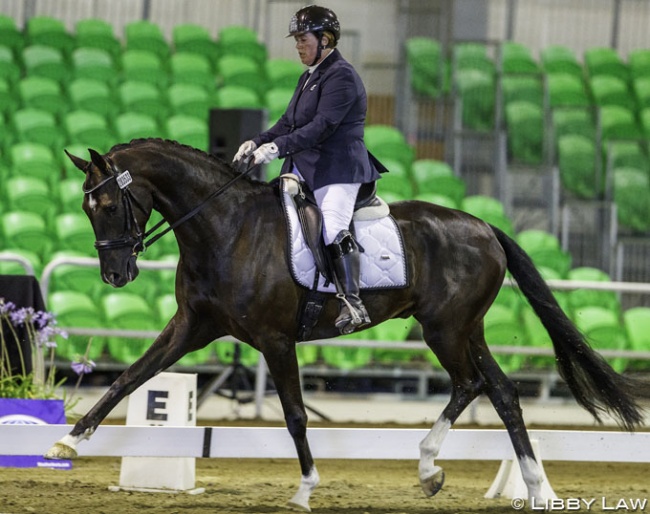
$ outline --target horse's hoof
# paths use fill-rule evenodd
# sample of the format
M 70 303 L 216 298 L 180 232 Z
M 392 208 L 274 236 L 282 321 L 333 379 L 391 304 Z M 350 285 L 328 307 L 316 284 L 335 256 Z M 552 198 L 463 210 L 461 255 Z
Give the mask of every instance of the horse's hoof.
M 69 446 L 59 442 L 58 442 L 45 453 L 44 458 L 52 460 L 69 459 L 74 459 L 78 456 L 77 451 L 73 448 Z
M 302 512 L 311 512 L 311 509 L 308 503 L 302 503 L 301 501 L 297 500 L 295 498 L 289 501 L 288 500 L 287 506 L 293 510 L 296 510 Z
M 428 477 L 420 479 L 420 483 L 423 491 L 426 496 L 430 497 L 434 495 L 439 492 L 442 487 L 444 483 L 445 475 L 443 469 L 438 466 L 434 466 L 434 473 Z

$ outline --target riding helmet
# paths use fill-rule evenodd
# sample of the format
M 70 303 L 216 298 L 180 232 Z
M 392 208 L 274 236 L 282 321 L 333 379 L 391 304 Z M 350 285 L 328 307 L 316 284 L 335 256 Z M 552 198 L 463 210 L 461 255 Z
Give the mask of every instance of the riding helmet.
M 327 8 L 315 5 L 310 5 L 297 11 L 290 20 L 288 37 L 303 34 L 309 32 L 313 32 L 319 34 L 325 31 L 331 32 L 337 42 L 340 37 L 340 25 L 336 15 L 333 11 Z

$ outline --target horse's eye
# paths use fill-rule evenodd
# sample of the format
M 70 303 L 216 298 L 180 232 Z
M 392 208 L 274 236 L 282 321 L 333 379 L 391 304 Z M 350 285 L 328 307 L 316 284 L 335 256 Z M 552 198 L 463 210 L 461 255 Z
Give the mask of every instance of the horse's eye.
M 114 214 L 117 210 L 117 205 L 110 205 L 107 209 L 108 213 L 110 214 Z

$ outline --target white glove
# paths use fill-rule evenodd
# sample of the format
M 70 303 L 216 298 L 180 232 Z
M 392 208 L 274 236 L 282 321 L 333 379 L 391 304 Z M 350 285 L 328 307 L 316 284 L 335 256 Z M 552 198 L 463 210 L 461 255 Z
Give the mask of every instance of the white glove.
M 253 153 L 254 163 L 257 165 L 262 164 L 266 164 L 279 157 L 279 151 L 277 145 L 274 143 L 267 143 L 262 145 Z
M 251 140 L 248 140 L 241 144 L 238 150 L 233 159 L 233 162 L 238 162 L 242 160 L 247 161 L 248 159 L 253 153 L 257 149 L 257 145 Z

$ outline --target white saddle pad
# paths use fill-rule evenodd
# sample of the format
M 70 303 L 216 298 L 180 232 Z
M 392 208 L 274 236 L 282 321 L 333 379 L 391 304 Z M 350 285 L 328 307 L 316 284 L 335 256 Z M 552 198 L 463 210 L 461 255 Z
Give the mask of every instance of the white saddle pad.
M 355 235 L 360 246 L 365 250 L 361 255 L 360 288 L 365 289 L 382 289 L 406 287 L 408 283 L 402 237 L 396 222 L 389 214 L 378 219 L 354 221 Z M 287 187 L 288 180 L 283 180 L 283 202 L 289 234 L 290 246 L 290 264 L 291 272 L 296 282 L 310 289 L 313 287 L 316 271 L 316 265 L 311 251 L 307 245 L 300 226 L 296 207 Z M 331 284 L 325 287 L 325 278 L 321 275 L 319 279 L 318 291 L 336 293 L 335 285 Z

